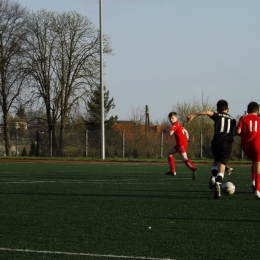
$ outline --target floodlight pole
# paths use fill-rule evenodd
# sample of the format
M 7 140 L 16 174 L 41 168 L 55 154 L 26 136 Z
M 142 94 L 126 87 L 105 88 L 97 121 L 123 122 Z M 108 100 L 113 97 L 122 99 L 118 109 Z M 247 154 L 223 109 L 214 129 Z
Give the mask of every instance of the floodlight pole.
M 100 112 L 101 112 L 100 116 L 101 134 L 101 159 L 105 159 L 105 135 L 104 116 L 104 96 L 103 77 L 103 41 L 102 22 L 102 0 L 99 0 L 99 10 L 100 28 L 100 109 L 101 107 Z

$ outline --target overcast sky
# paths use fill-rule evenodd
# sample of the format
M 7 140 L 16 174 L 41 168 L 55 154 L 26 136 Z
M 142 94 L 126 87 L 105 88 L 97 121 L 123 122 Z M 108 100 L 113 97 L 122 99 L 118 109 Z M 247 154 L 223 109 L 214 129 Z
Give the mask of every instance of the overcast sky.
M 145 110 L 145 105 L 149 105 L 150 115 L 150 120 L 154 122 L 163 120 L 177 103 L 201 101 L 203 96 L 213 105 L 220 99 L 225 99 L 229 102 L 230 114 L 234 116 L 242 115 L 250 101 L 260 102 L 260 0 L 102 0 L 103 14 L 103 32 L 111 37 L 112 45 L 115 55 L 103 57 L 106 64 L 104 82 L 114 100 L 116 106 L 109 115 L 118 115 L 120 120 L 128 120 L 131 116 L 131 111 L 138 109 Z M 36 11 L 42 9 L 59 12 L 74 11 L 86 16 L 99 28 L 99 0 L 16 0 L 23 6 L 27 6 L 29 10 Z

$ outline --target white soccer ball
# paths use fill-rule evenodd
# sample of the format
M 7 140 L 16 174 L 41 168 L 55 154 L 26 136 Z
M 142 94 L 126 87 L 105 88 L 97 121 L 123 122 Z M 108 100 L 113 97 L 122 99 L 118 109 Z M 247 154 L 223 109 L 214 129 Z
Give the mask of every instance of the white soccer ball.
M 223 183 L 221 187 L 224 194 L 229 195 L 230 195 L 234 194 L 235 190 L 235 185 L 231 182 L 225 182 L 227 183 Z

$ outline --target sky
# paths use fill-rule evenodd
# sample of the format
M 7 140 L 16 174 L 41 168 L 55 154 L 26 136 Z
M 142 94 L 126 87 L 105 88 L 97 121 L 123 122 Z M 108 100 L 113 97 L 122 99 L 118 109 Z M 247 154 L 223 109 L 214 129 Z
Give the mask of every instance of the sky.
M 260 18 L 259 14 L 260 6 L 260 0 L 102 0 L 102 25 L 103 33 L 111 37 L 111 44 L 115 55 L 105 55 L 104 83 L 114 99 L 115 107 L 108 115 L 117 115 L 119 120 L 129 120 L 137 111 L 145 113 L 145 106 L 148 105 L 149 109 L 150 122 L 157 123 L 166 119 L 168 114 L 178 102 L 180 104 L 206 101 L 214 106 L 220 98 L 228 101 L 231 115 L 236 116 L 243 115 L 248 103 L 252 101 L 260 102 Z M 33 11 L 44 9 L 61 13 L 71 11 L 75 11 L 89 18 L 95 26 L 99 29 L 99 0 L 15 0 L 22 5 Z

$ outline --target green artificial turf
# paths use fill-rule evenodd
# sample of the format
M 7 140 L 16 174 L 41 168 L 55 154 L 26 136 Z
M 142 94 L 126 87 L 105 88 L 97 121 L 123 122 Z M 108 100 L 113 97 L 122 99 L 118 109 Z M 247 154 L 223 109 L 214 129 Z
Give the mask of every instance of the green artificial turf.
M 233 182 L 236 186 L 236 193 L 231 196 L 224 196 L 218 200 L 213 200 L 213 192 L 207 188 L 211 166 L 199 166 L 198 178 L 193 182 L 191 173 L 186 166 L 177 166 L 177 177 L 172 177 L 164 174 L 168 169 L 167 165 L 145 164 L 90 164 L 36 163 L 23 162 L 19 163 L 4 162 L 0 164 L 0 258 L 5 260 L 14 259 L 73 259 L 178 259 L 258 259 L 260 250 L 258 243 L 258 236 L 260 232 L 260 200 L 255 199 L 251 186 L 250 167 L 234 166 L 233 174 L 223 180 Z

